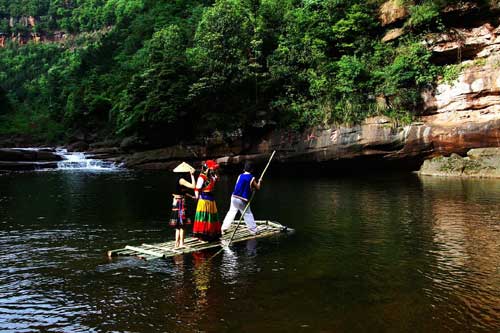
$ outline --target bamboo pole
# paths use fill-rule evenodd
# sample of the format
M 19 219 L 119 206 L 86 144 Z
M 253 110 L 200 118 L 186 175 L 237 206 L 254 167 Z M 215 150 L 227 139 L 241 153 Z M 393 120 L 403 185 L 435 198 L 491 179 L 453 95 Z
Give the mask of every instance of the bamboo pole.
M 250 206 L 251 203 L 255 195 L 256 191 L 253 191 L 251 197 L 248 202 L 243 211 L 230 239 L 229 242 L 226 247 L 229 247 L 240 224 L 244 217 L 244 215 Z M 263 178 L 274 156 L 276 151 L 273 151 L 268 162 L 261 175 L 259 179 L 259 183 Z

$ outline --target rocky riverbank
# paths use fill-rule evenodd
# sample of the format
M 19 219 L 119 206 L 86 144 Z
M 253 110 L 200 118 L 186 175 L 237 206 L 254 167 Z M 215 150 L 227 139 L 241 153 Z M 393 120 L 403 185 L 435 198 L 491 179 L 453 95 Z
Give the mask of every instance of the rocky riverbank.
M 500 148 L 485 148 L 483 149 L 473 149 L 468 152 L 466 157 L 462 157 L 456 154 L 446 157 L 441 156 L 425 161 L 419 172 L 420 175 L 431 176 L 464 177 L 500 178 Z
M 0 170 L 7 171 L 12 171 L 31 170 L 53 168 L 57 168 L 57 162 L 63 160 L 62 156 L 58 155 L 53 149 L 48 148 L 44 149 L 40 149 L 0 148 Z
M 120 147 L 91 147 L 86 151 L 92 157 L 122 163 L 125 167 L 133 169 L 170 169 L 180 161 L 187 161 L 194 164 L 205 159 L 215 158 L 223 168 L 230 169 L 241 166 L 244 160 L 253 160 L 257 163 L 264 162 L 273 150 L 277 150 L 276 163 L 292 167 L 302 166 L 351 168 L 355 167 L 365 169 L 391 167 L 406 170 L 418 170 L 425 159 L 435 156 L 448 156 L 453 153 L 464 155 L 469 149 L 484 147 L 497 147 L 500 140 L 500 114 L 496 111 L 483 114 L 471 110 L 464 116 L 457 112 L 446 114 L 448 121 L 444 121 L 445 114 L 422 116 L 422 121 L 403 126 L 398 125 L 386 117 L 381 116 L 369 118 L 359 125 L 347 126 L 315 127 L 303 132 L 287 130 L 269 130 L 253 143 L 247 142 L 241 137 L 231 139 L 214 138 L 204 145 L 190 145 L 184 144 L 158 149 L 139 151 L 129 151 Z

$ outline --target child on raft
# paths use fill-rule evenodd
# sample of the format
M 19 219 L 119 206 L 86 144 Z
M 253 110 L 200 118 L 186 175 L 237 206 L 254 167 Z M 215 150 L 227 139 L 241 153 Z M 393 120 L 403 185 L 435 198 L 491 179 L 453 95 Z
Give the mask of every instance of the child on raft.
M 169 225 L 176 229 L 175 238 L 175 249 L 181 248 L 185 247 L 184 243 L 185 235 L 185 226 L 191 224 L 191 220 L 186 216 L 185 205 L 185 198 L 189 189 L 194 189 L 195 187 L 194 168 L 185 162 L 183 162 L 172 171 L 179 174 L 176 180 L 174 193 L 172 194 L 173 198 L 172 205 L 172 211 Z M 190 181 L 189 181 L 184 178 L 190 178 Z

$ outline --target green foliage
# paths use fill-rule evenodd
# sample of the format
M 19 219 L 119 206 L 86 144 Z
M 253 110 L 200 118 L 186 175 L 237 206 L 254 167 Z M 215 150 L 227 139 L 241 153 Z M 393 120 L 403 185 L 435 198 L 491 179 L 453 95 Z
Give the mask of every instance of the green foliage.
M 355 4 L 347 9 L 345 16 L 338 20 L 332 27 L 332 31 L 337 48 L 341 48 L 344 52 L 349 51 L 356 51 L 357 49 L 364 48 L 368 38 L 366 38 L 372 29 L 376 27 L 376 22 L 372 13 L 368 10 L 366 6 L 361 4 Z
M 385 67 L 383 72 L 385 83 L 383 87 L 386 94 L 393 94 L 400 88 L 423 87 L 433 82 L 437 74 L 437 70 L 430 62 L 431 52 L 425 48 L 422 44 L 417 41 L 408 41 L 394 50 L 394 57 L 392 63 Z
M 11 103 L 8 97 L 6 92 L 2 89 L 0 87 L 0 115 L 5 114 L 11 111 L 12 109 Z M 1 77 L 0 77 L 1 80 L 3 78 Z
M 456 82 L 460 75 L 462 73 L 468 68 L 475 66 L 486 66 L 486 59 L 481 58 L 473 61 L 464 63 L 447 65 L 442 68 L 440 73 L 442 82 L 447 84 L 452 85 Z M 493 64 L 494 68 L 499 66 L 494 66 L 497 64 Z
M 19 109 L 15 112 L 4 114 L 0 114 L 0 135 L 13 135 L 13 136 L 21 134 L 29 136 L 36 140 L 40 140 L 49 143 L 59 143 L 64 137 L 64 128 L 62 124 L 55 121 L 46 113 L 42 112 L 34 112 L 31 110 L 24 107 L 19 107 Z
M 442 71 L 442 81 L 447 84 L 451 85 L 452 84 L 457 80 L 463 69 L 463 66 L 459 64 L 452 64 L 444 67 Z
M 214 6 L 206 9 L 197 27 L 193 42 L 193 47 L 187 50 L 189 63 L 196 76 L 197 80 L 191 84 L 189 98 L 194 104 L 205 104 L 201 117 L 210 113 L 210 121 L 216 123 L 211 125 L 216 127 L 227 122 L 234 123 L 241 114 L 238 110 L 238 100 L 233 98 L 235 93 L 240 92 L 242 96 L 241 101 L 248 100 L 246 87 L 252 83 L 255 66 L 257 48 L 261 41 L 254 38 L 255 28 L 255 19 L 250 7 L 244 1 L 228 0 L 218 0 Z M 228 106 L 228 100 L 235 104 Z M 240 105 L 242 109 L 246 105 Z
M 149 58 L 145 68 L 139 73 L 134 75 L 131 82 L 123 93 L 116 109 L 119 132 L 126 132 L 130 129 L 138 128 L 143 123 L 162 123 L 174 126 L 185 103 L 189 85 L 185 75 L 187 68 L 185 53 L 186 38 L 180 27 L 172 25 L 155 33 L 145 48 Z
M 52 140 L 63 139 L 77 131 L 96 136 L 112 133 L 122 135 L 137 134 L 154 142 L 182 140 L 192 134 L 205 135 L 217 130 L 227 132 L 238 128 L 246 129 L 263 120 L 273 122 L 279 126 L 299 129 L 316 124 L 341 123 L 357 123 L 371 115 L 384 114 L 404 123 L 411 121 L 413 112 L 420 103 L 420 90 L 434 82 L 438 73 L 437 67 L 430 63 L 430 54 L 419 42 L 419 33 L 430 29 L 438 20 L 442 2 L 426 1 L 410 6 L 409 37 L 385 44 L 380 42 L 382 31 L 377 18 L 379 1 L 343 0 L 187 0 L 183 1 L 125 0 L 22 0 L 12 1 L 0 0 L 0 30 L 9 35 L 13 33 L 29 34 L 34 31 L 49 39 L 55 31 L 64 30 L 69 36 L 64 42 L 18 45 L 11 43 L 0 51 L 0 103 L 3 113 L 0 128 L 1 133 L 28 133 Z M 26 26 L 20 18 L 35 15 L 36 27 Z M 15 17 L 16 26 L 10 27 L 8 18 Z
M 419 29 L 428 27 L 431 25 L 436 23 L 436 21 L 439 17 L 439 13 L 440 5 L 435 1 L 428 0 L 418 5 L 410 6 L 409 10 L 410 12 L 410 17 L 406 24 L 410 27 L 414 29 Z

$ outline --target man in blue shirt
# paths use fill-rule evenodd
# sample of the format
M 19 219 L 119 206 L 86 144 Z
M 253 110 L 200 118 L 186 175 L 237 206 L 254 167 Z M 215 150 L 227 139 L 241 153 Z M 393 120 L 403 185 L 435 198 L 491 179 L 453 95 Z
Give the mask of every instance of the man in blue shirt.
M 243 212 L 249 200 L 253 190 L 255 189 L 259 190 L 261 187 L 261 180 L 257 181 L 251 173 L 252 171 L 252 164 L 248 160 L 245 164 L 243 173 L 239 175 L 233 192 L 231 198 L 230 208 L 224 219 L 222 226 L 222 233 L 224 234 L 228 230 L 238 211 Z M 249 231 L 253 234 L 257 234 L 257 229 L 253 214 L 249 206 L 243 217 Z

